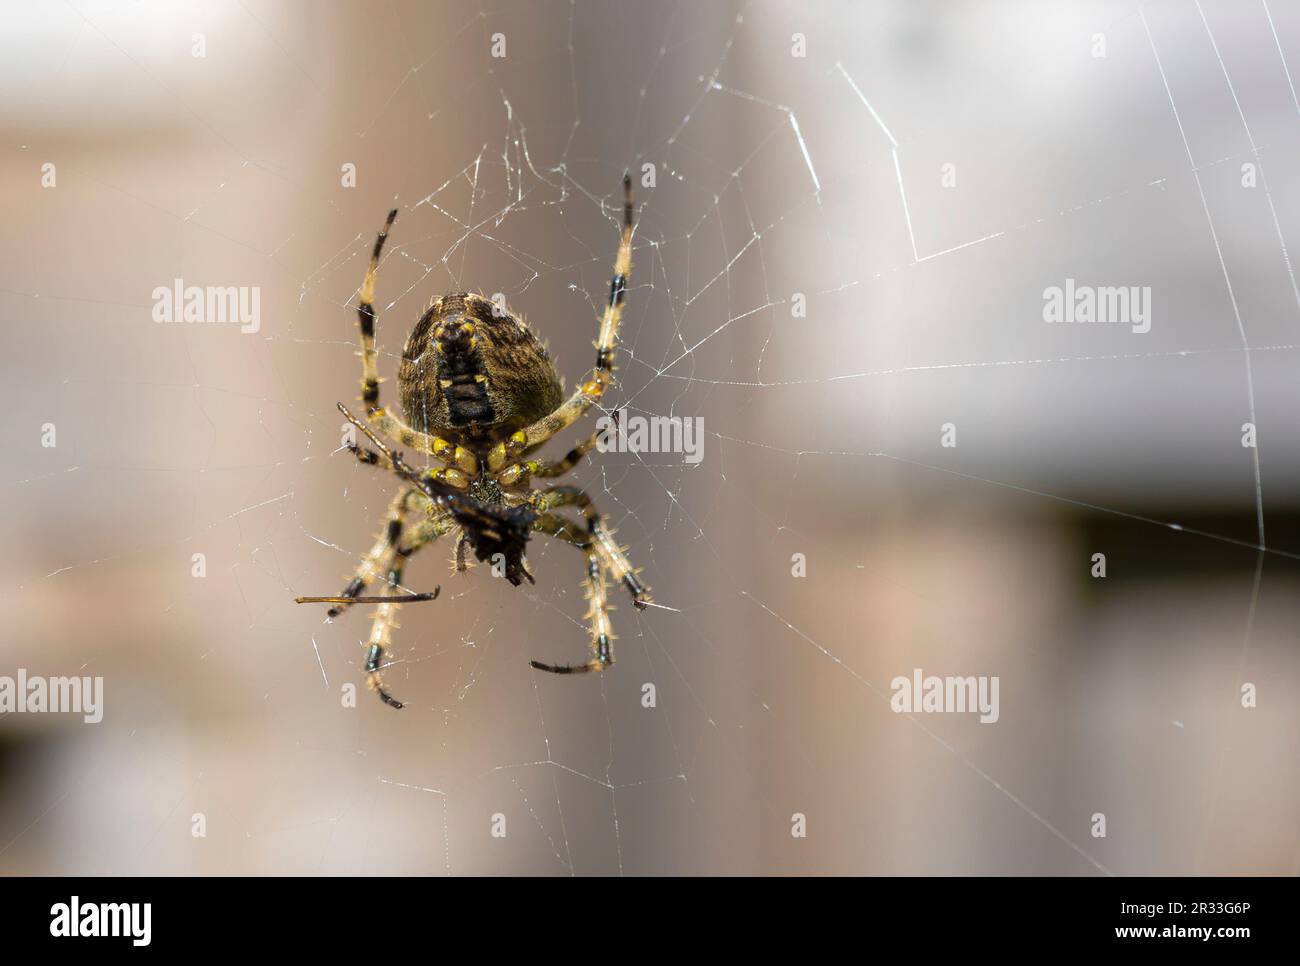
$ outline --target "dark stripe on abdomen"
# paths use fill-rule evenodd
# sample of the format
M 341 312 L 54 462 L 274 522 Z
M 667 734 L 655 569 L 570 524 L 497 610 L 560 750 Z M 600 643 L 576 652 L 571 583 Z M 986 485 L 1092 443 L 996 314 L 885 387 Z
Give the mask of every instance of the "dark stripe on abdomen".
M 495 414 L 487 392 L 486 382 L 476 379 L 481 373 L 478 358 L 470 353 L 444 357 L 440 360 L 438 375 L 439 380 L 451 380 L 452 385 L 442 390 L 447 402 L 449 420 L 452 426 L 466 426 L 473 422 L 489 424 L 495 421 Z

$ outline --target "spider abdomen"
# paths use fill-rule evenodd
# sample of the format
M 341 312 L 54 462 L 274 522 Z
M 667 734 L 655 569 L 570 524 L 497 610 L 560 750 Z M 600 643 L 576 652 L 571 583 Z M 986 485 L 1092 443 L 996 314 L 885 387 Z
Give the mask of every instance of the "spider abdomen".
M 451 294 L 435 301 L 417 323 L 406 342 L 399 375 L 399 396 L 408 423 L 424 433 L 458 434 L 474 442 L 493 443 L 552 412 L 563 398 L 560 382 L 545 347 L 526 324 L 490 300 L 476 294 Z

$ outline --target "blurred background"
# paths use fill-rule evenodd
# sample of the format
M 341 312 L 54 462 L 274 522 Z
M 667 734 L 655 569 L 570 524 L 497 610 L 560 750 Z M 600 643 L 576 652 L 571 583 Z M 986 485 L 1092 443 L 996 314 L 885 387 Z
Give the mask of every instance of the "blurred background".
M 0 200 L 7 215 L 0 292 L 5 328 L 1 674 L 103 676 L 104 722 L 50 714 L 0 715 L 0 872 L 11 874 L 1296 873 L 1300 868 L 1300 530 L 1300 303 L 1291 251 L 1300 241 L 1300 4 L 1292 2 L 874 3 L 496 2 L 72 2 L 0 9 Z M 498 291 L 546 337 L 570 386 L 585 374 L 617 239 L 618 181 L 626 169 L 638 179 L 635 263 L 611 410 L 703 418 L 704 454 L 607 453 L 575 474 L 608 514 L 661 606 L 637 613 L 614 590 L 617 667 L 601 677 L 544 676 L 526 662 L 583 660 L 586 637 L 578 555 L 539 538 L 529 549 L 537 586 L 512 589 L 480 567 L 453 578 L 448 539 L 415 557 L 405 583 L 443 597 L 404 609 L 387 680 L 408 708 L 395 714 L 363 689 L 367 607 L 332 622 L 292 598 L 339 592 L 377 532 L 394 484 L 344 451 L 336 402 L 357 396 L 355 302 L 369 247 L 388 207 L 401 208 L 378 282 L 379 342 L 389 401 L 403 338 L 430 298 L 454 290 Z M 890 680 L 924 673 L 999 677 L 1000 718 L 893 712 Z M 153 290 L 174 281 L 260 290 L 259 327 L 154 322 Z M 1044 322 L 1044 292 L 1066 284 L 1150 287 L 1152 327 Z

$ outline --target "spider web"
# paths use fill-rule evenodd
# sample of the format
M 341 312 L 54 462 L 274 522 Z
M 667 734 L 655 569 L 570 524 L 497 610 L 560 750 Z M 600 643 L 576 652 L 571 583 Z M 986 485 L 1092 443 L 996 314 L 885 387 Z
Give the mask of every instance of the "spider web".
M 130 11 L 71 8 L 36 45 L 56 112 L 98 64 L 134 84 L 127 101 L 167 112 L 156 143 L 182 130 L 179 173 L 155 190 L 162 162 L 118 159 L 101 131 L 64 171 L 62 191 L 108 220 L 144 219 L 87 274 L 66 234 L 47 235 L 56 268 L 6 273 L 4 304 L 47 325 L 50 358 L 17 405 L 23 436 L 49 412 L 70 442 L 10 470 L 20 522 L 78 509 L 17 573 L 14 630 L 56 639 L 36 670 L 105 674 L 109 715 L 100 731 L 57 740 L 64 750 L 0 822 L 0 869 L 50 871 L 614 873 L 775 871 L 1061 873 L 1296 870 L 1296 617 L 1294 366 L 1300 298 L 1287 244 L 1300 228 L 1293 153 L 1300 149 L 1300 107 L 1291 78 L 1300 11 L 1280 5 L 1098 3 L 1077 8 L 612 4 L 571 3 L 333 9 L 308 27 L 303 9 L 242 4 L 172 20 L 178 37 L 205 30 L 214 51 L 197 79 L 178 72 Z M 396 370 L 404 337 L 430 299 L 452 291 L 499 294 L 547 340 L 569 387 L 586 374 L 616 248 L 623 171 L 633 174 L 638 218 L 616 378 L 600 413 L 703 420 L 702 459 L 671 451 L 594 453 L 573 475 L 609 518 L 656 601 L 640 613 L 611 585 L 617 666 L 602 676 L 550 677 L 526 662 L 579 663 L 589 653 L 580 555 L 540 536 L 528 548 L 537 585 L 512 588 L 480 566 L 453 576 L 447 537 L 412 558 L 403 585 L 441 598 L 404 608 L 384 678 L 406 710 L 384 709 L 362 685 L 369 606 L 327 623 L 292 597 L 339 592 L 372 543 L 397 482 L 347 454 L 335 402 L 356 396 L 356 293 L 383 213 L 400 207 L 376 286 L 383 401 L 396 408 Z M 188 283 L 262 285 L 264 321 L 258 334 L 153 325 L 142 293 L 182 275 Z M 1067 280 L 1153 289 L 1153 327 L 1045 324 L 1042 292 Z M 913 672 L 1000 677 L 1001 719 L 891 711 L 891 680 Z M 80 594 L 119 614 L 110 629 L 51 609 Z M 34 115 L 15 166 L 59 146 Z M 593 414 L 547 447 L 556 457 L 593 429 Z M 1253 713 L 1238 704 L 1245 681 L 1269 695 Z M 35 524 L 16 522 L 13 544 L 37 545 Z M 53 228 L 71 233 L 73 203 L 60 201 Z M 1105 581 L 1088 577 L 1095 552 L 1109 556 Z M 191 553 L 204 553 L 209 577 L 191 577 Z M 57 346 L 72 337 L 93 351 L 75 358 Z

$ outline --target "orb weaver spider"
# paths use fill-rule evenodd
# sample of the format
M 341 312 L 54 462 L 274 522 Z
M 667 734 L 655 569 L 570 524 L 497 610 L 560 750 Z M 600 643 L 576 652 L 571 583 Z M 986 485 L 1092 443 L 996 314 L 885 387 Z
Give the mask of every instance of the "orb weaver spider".
M 364 662 L 368 685 L 391 708 L 404 706 L 385 687 L 381 675 L 400 604 L 436 599 L 438 592 L 364 597 L 361 592 L 381 575 L 392 588 L 400 588 L 404 565 L 419 550 L 446 534 L 456 532 L 455 569 L 468 570 L 467 548 L 481 561 L 493 561 L 513 586 L 532 579 L 523 553 L 532 534 L 541 533 L 575 546 L 584 557 L 592 656 L 584 665 L 553 665 L 531 660 L 532 667 L 554 673 L 600 672 L 614 663 L 606 575 L 623 584 L 638 610 L 646 607 L 651 597 L 589 496 L 578 486 L 531 487 L 532 481 L 562 476 L 598 445 L 600 432 L 583 440 L 557 462 L 531 458 L 542 445 L 583 416 L 601 398 L 613 378 L 615 350 L 631 266 L 633 208 L 630 176 L 624 175 L 622 228 L 609 295 L 600 325 L 595 369 L 567 400 L 547 350 L 523 320 L 483 296 L 461 292 L 433 300 L 405 341 L 397 388 L 404 420 L 380 405 L 374 290 L 380 257 L 398 210 L 392 210 L 377 238 L 359 294 L 358 322 L 361 342 L 363 421 L 339 403 L 338 408 L 374 447 L 347 446 L 362 463 L 390 470 L 405 484 L 389 506 L 385 527 L 340 596 L 295 598 L 298 603 L 330 603 L 329 619 L 358 603 L 377 604 Z M 384 438 L 438 460 L 440 467 L 421 470 L 412 467 Z M 581 511 L 583 524 L 554 512 L 567 506 Z

